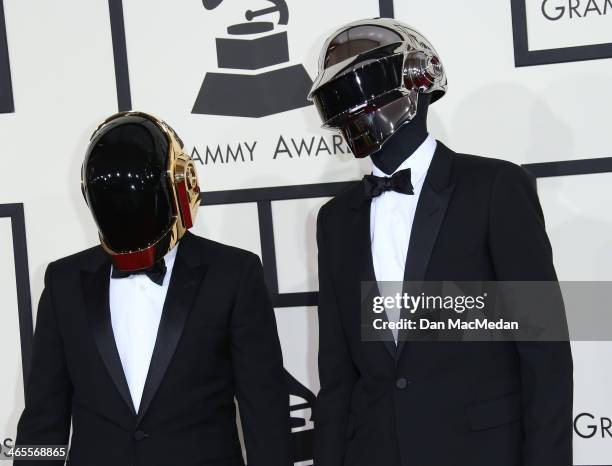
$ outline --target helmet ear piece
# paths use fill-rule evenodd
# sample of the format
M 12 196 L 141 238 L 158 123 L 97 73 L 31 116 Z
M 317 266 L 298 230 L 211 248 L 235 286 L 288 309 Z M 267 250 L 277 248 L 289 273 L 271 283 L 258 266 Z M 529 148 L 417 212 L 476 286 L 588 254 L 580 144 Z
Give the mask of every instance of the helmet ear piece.
M 404 64 L 404 80 L 406 88 L 410 90 L 414 90 L 420 93 L 430 93 L 434 87 L 438 86 L 444 78 L 444 71 L 441 63 L 436 55 L 423 51 L 413 51 L 407 55 Z
M 181 221 L 185 229 L 189 229 L 194 225 L 199 205 L 200 188 L 194 163 L 189 157 L 184 156 L 177 159 L 173 183 L 175 186 L 177 197 L 177 206 L 179 210 L 179 221 Z

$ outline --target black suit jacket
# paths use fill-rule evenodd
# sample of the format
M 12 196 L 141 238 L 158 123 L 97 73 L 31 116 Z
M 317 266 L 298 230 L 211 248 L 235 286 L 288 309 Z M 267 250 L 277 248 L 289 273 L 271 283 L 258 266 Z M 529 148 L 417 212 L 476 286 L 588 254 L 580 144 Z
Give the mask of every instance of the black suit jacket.
M 291 463 L 289 451 L 289 404 L 275 319 L 265 286 L 261 264 L 257 255 L 188 234 L 180 241 L 139 411 L 135 412 L 113 336 L 108 299 L 111 262 L 99 246 L 49 264 L 45 277 L 45 287 L 39 304 L 31 372 L 27 385 L 25 409 L 19 422 L 16 444 L 21 445 L 67 444 L 72 418 L 72 438 L 68 465 L 74 466 L 174 465 L 238 466 L 243 464 L 236 423 L 234 396 L 238 399 L 249 466 L 287 466 Z M 33 461 L 16 463 L 42 466 L 56 462 Z
M 315 466 L 413 466 L 568 466 L 572 464 L 572 396 L 573 388 L 571 352 L 568 342 L 407 342 L 398 344 L 360 341 L 360 282 L 375 280 L 371 256 L 369 211 L 371 202 L 365 198 L 361 182 L 323 206 L 318 216 L 319 278 L 320 283 L 319 320 L 320 331 L 319 366 L 321 386 L 315 409 Z M 544 227 L 542 211 L 532 181 L 523 169 L 506 161 L 456 154 L 439 142 L 418 201 L 406 262 L 405 281 L 495 281 L 556 280 L 551 249 Z

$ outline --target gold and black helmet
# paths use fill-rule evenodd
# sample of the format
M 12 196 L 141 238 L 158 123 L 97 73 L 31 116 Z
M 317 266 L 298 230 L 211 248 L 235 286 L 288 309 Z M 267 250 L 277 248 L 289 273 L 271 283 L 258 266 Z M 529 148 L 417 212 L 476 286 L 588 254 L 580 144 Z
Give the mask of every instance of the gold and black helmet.
M 172 128 L 163 121 L 149 114 L 131 111 L 115 114 L 104 121 L 92 135 L 82 167 L 81 182 L 82 192 L 97 225 L 102 246 L 111 257 L 115 268 L 126 271 L 135 271 L 150 267 L 174 247 L 187 230 L 193 226 L 199 206 L 199 187 L 195 166 L 190 156 L 183 151 L 183 144 Z

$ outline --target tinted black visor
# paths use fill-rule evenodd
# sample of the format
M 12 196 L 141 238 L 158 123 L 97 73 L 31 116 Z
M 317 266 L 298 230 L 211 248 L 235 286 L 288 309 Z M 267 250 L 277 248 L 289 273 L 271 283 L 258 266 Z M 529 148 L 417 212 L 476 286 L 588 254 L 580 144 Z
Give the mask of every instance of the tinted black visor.
M 313 95 L 313 100 L 325 125 L 335 126 L 338 122 L 339 117 L 351 110 L 359 114 L 360 110 L 367 111 L 369 105 L 373 104 L 375 100 L 388 93 L 397 93 L 402 84 L 403 70 L 403 55 L 397 54 L 372 61 L 337 78 L 323 86 Z
M 130 115 L 120 117 L 112 121 L 99 131 L 91 142 L 83 165 L 83 180 L 85 194 L 90 208 L 100 231 L 109 246 L 117 252 L 133 251 L 147 247 L 156 240 L 170 227 L 174 212 L 170 182 L 167 175 L 169 156 L 169 143 L 167 137 L 154 122 L 141 116 Z

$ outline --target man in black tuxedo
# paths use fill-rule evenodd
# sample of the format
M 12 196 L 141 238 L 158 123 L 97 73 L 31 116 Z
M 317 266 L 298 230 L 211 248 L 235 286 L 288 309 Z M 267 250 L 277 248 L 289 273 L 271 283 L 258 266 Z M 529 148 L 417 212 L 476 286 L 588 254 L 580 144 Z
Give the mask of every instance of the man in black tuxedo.
M 238 435 L 234 396 L 239 406 L 249 466 L 288 466 L 291 462 L 289 451 L 289 402 L 274 314 L 265 286 L 261 264 L 257 255 L 189 234 L 199 203 L 199 190 L 194 166 L 175 133 L 164 122 L 144 113 L 130 112 L 110 117 L 93 135 L 83 167 L 83 192 L 100 230 L 101 245 L 49 264 L 37 317 L 31 374 L 27 382 L 25 408 L 18 425 L 17 445 L 67 445 L 72 420 L 72 434 L 68 464 L 73 466 L 122 465 L 163 466 L 236 466 L 244 464 Z M 35 461 L 15 464 L 58 464 L 64 461 Z
M 379 19 L 352 23 L 333 34 L 323 49 L 320 72 L 310 96 L 319 110 L 325 126 L 340 130 L 357 157 L 372 156 L 374 173 L 321 207 L 316 228 L 319 252 L 319 371 L 321 386 L 315 409 L 315 465 L 320 466 L 494 466 L 570 466 L 572 462 L 572 360 L 569 342 L 431 342 L 399 341 L 397 333 L 388 342 L 361 340 L 361 283 L 372 281 L 556 281 L 551 248 L 544 226 L 543 214 L 531 179 L 522 168 L 504 161 L 455 153 L 428 135 L 426 124 L 428 104 L 445 95 L 446 76 L 432 45 L 415 30 L 394 20 Z

